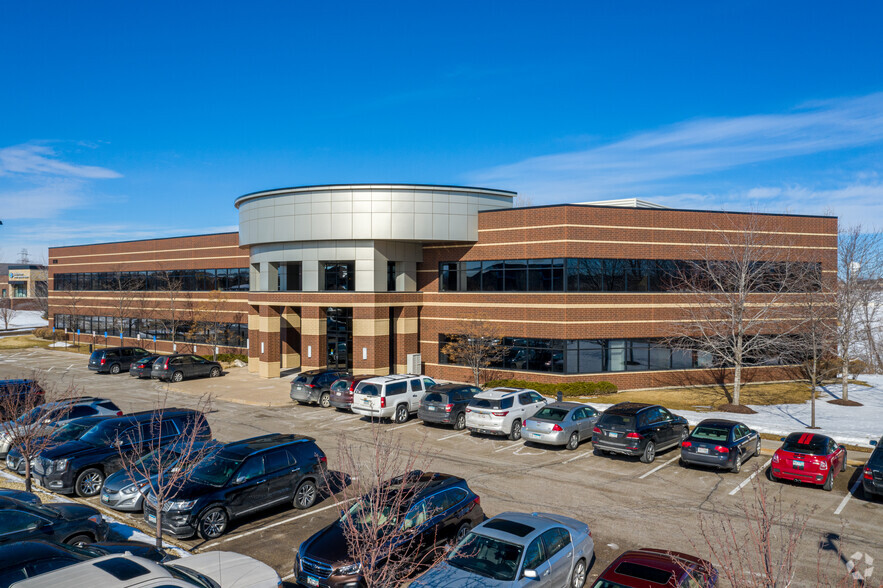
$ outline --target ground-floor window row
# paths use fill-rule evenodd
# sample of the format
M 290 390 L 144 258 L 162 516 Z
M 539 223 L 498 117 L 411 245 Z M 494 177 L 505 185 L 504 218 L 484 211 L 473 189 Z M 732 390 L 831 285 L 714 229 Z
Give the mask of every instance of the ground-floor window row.
M 160 270 L 142 271 L 66 273 L 54 274 L 54 291 L 72 290 L 79 291 L 152 291 L 176 290 L 181 291 L 249 291 L 249 268 L 226 268 L 221 269 L 172 270 L 166 271 Z
M 574 340 L 520 338 L 503 337 L 499 343 L 503 348 L 502 358 L 491 362 L 490 368 L 521 371 L 568 373 L 572 374 L 614 372 L 697 369 L 708 369 L 718 367 L 716 359 L 708 352 L 675 346 L 662 339 L 596 339 Z M 442 351 L 447 343 L 453 340 L 458 336 L 441 334 L 439 359 L 441 364 L 454 364 Z M 748 363 L 752 365 L 776 365 L 782 362 L 773 357 L 753 358 Z
M 230 347 L 247 347 L 248 335 L 248 325 L 244 323 L 225 323 L 195 324 L 182 321 L 176 325 L 171 325 L 169 321 L 141 318 L 121 318 L 102 316 L 75 316 L 57 313 L 54 317 L 54 325 L 57 330 L 79 331 L 83 334 L 95 333 L 102 336 L 115 337 L 123 336 L 133 338 L 140 335 L 142 339 L 172 341 L 172 328 L 176 333 L 174 341 Z
M 565 292 L 674 292 L 683 290 L 685 279 L 698 285 L 703 278 L 718 273 L 715 269 L 697 271 L 703 262 L 679 260 L 553 258 L 541 259 L 466 261 L 439 263 L 439 291 L 448 292 Z M 815 285 L 819 280 L 807 279 L 807 274 L 820 275 L 821 265 L 817 263 L 781 263 L 759 262 L 755 278 L 763 277 L 763 282 L 753 289 L 759 292 L 777 290 L 782 282 L 800 280 Z M 730 274 L 719 267 L 721 276 Z M 707 290 L 715 290 L 715 286 L 709 283 Z M 691 279 L 690 273 L 697 274 Z

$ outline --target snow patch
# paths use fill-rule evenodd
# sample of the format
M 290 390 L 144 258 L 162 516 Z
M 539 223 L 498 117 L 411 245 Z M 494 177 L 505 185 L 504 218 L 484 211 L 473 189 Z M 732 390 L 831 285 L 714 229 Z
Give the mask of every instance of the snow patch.
M 26 328 L 31 328 L 48 327 L 48 320 L 42 318 L 42 311 L 25 310 L 15 312 L 9 324 L 9 330 L 14 330 Z

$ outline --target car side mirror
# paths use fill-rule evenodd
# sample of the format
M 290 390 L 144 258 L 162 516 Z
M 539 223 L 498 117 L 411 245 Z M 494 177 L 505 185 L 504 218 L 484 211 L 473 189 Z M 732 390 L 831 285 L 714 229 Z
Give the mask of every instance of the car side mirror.
M 780 441 L 784 441 L 783 442 L 785 441 L 785 437 L 780 437 Z
M 876 447 L 878 445 L 878 441 L 874 440 L 871 440 L 870 443 L 871 446 Z
M 240 476 L 236 478 L 235 478 L 233 482 L 234 485 L 239 485 L 245 482 L 246 478 L 244 476 Z
M 536 570 L 532 569 L 525 569 L 523 572 L 523 576 L 527 578 L 533 579 L 537 579 L 538 578 L 538 574 Z

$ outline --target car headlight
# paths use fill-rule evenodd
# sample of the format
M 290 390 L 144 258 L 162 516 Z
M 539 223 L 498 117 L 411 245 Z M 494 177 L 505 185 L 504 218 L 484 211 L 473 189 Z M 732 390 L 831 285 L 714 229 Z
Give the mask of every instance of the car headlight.
M 134 494 L 139 491 L 145 485 L 144 483 L 138 484 L 133 483 L 121 489 L 119 493 L 126 495 L 130 495 Z
M 98 525 L 102 524 L 103 520 L 102 515 L 100 514 L 96 514 L 89 517 L 88 521 L 92 522 Z
M 173 500 L 165 503 L 163 507 L 163 511 L 184 511 L 192 509 L 196 502 L 196 500 Z
M 70 462 L 70 458 L 66 458 L 62 459 L 53 461 L 52 465 L 52 469 L 59 473 L 66 471 Z
M 351 575 L 360 573 L 361 569 L 361 563 L 354 563 L 354 564 L 343 566 L 335 570 L 334 575 Z

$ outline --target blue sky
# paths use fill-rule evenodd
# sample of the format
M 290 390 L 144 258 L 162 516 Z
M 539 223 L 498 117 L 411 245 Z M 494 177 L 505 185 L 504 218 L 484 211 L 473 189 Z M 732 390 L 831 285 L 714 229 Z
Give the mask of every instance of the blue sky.
M 680 207 L 838 214 L 845 223 L 877 224 L 883 212 L 883 44 L 879 31 L 883 5 L 873 2 L 472 2 L 1 2 L 0 12 L 0 252 L 9 261 L 24 247 L 38 260 L 47 246 L 236 229 L 235 196 L 262 189 L 324 183 L 401 182 L 478 185 L 517 191 L 530 204 L 638 197 Z

